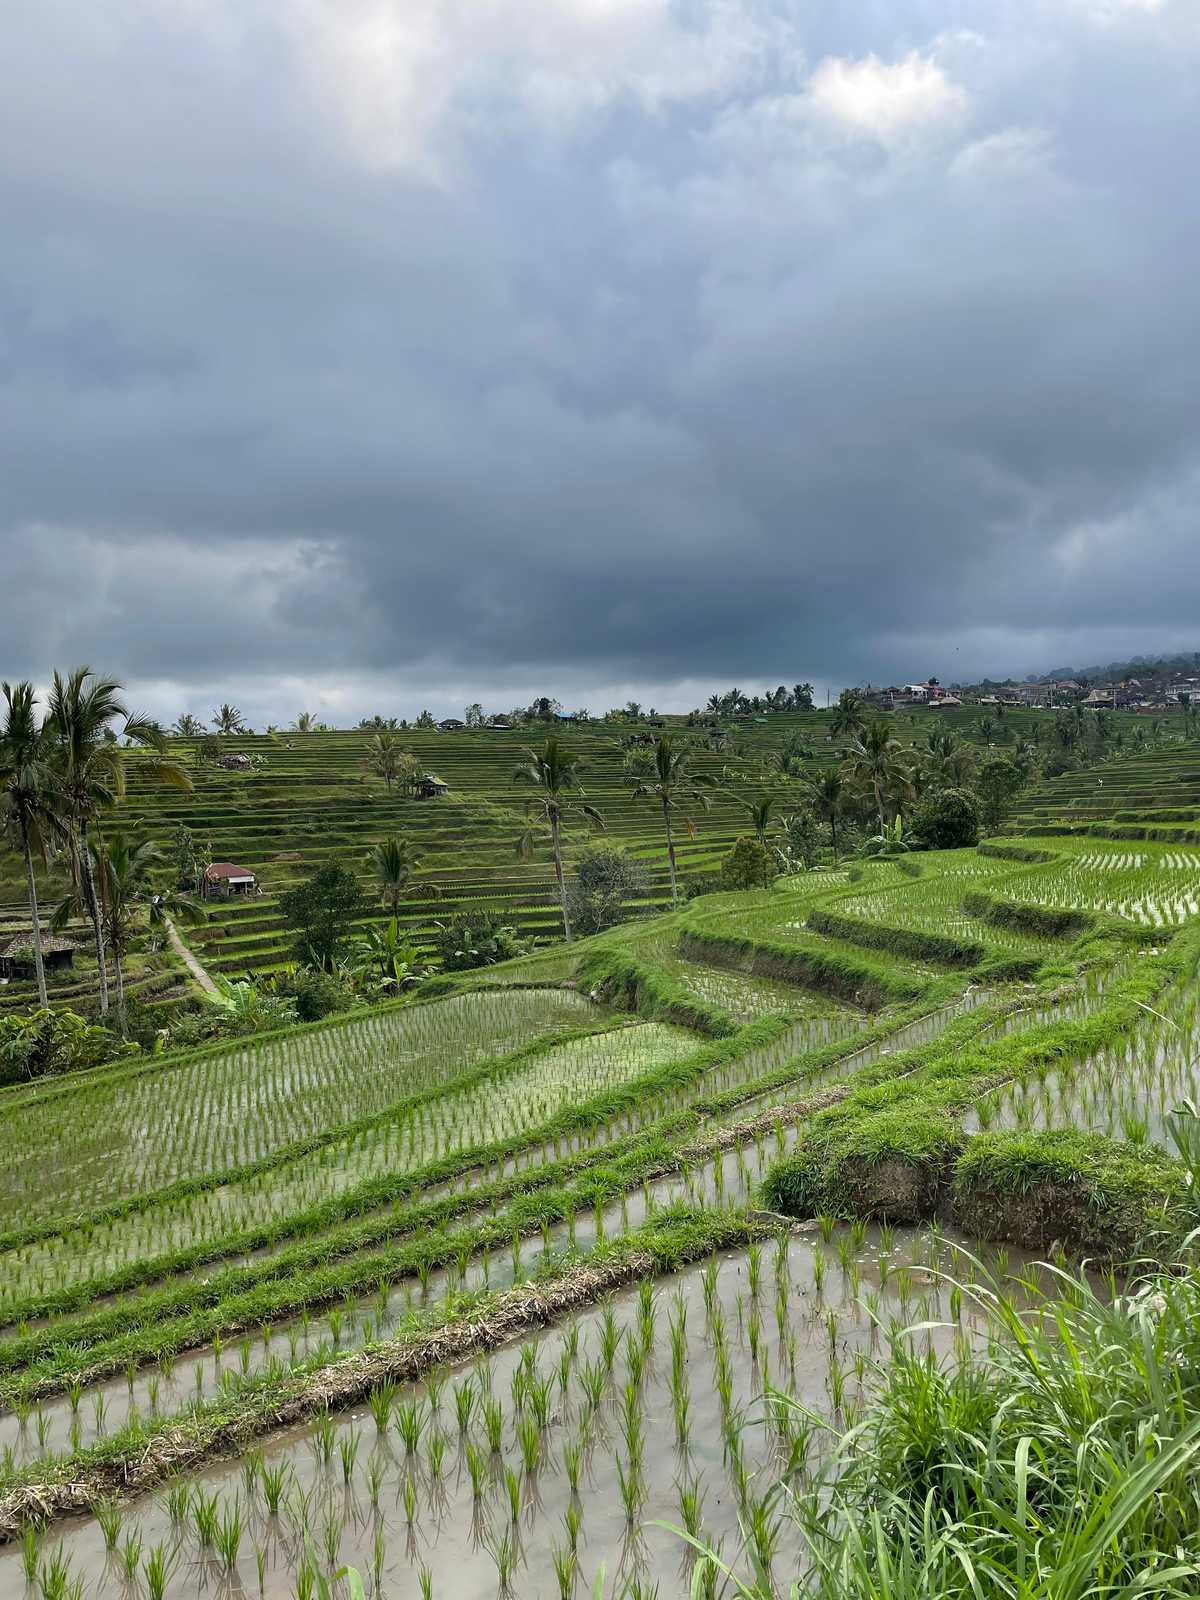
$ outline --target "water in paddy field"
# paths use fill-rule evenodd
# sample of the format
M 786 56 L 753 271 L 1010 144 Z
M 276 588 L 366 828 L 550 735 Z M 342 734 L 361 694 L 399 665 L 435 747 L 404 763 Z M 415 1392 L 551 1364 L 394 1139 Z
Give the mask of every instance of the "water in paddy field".
M 570 1247 L 582 1249 L 646 1220 L 658 1208 L 682 1199 L 705 1205 L 750 1201 L 769 1164 L 792 1148 L 799 1134 L 797 1126 L 779 1126 L 684 1171 L 657 1179 L 606 1207 L 599 1217 L 587 1211 L 532 1238 L 514 1241 L 505 1233 L 491 1249 L 447 1268 L 428 1270 L 422 1284 L 412 1272 L 394 1282 L 384 1259 L 395 1240 L 358 1252 L 353 1260 L 364 1281 L 373 1281 L 372 1254 L 380 1256 L 379 1288 L 347 1297 L 330 1311 L 292 1315 L 180 1352 L 162 1364 L 84 1384 L 70 1397 L 48 1397 L 0 1416 L 0 1449 L 22 1461 L 91 1444 L 132 1420 L 172 1412 L 194 1400 L 210 1400 L 224 1386 L 272 1367 L 354 1348 L 395 1335 L 410 1310 L 436 1302 L 449 1288 L 500 1289 L 522 1280 L 541 1259 Z M 892 1036 L 876 1041 L 803 1086 L 793 1083 L 743 1103 L 736 1112 L 705 1120 L 704 1128 L 718 1134 L 730 1122 L 800 1097 L 838 1074 L 889 1052 L 931 1042 L 952 1018 L 987 1000 L 987 992 L 975 989 L 939 1011 L 917 1019 Z M 789 1058 L 788 1040 L 799 1024 L 753 1063 L 755 1072 L 769 1070 Z M 1031 1008 L 1002 1019 L 1006 1033 L 1048 1020 L 1045 1008 Z M 455 1227 L 468 1227 L 488 1219 L 494 1208 L 483 1204 L 456 1219 Z M 527 1155 L 537 1164 L 557 1153 L 540 1147 Z M 603 1130 L 605 1143 L 615 1130 Z
M 541 1257 L 572 1245 L 581 1249 L 645 1219 L 657 1208 L 682 1198 L 705 1204 L 742 1203 L 751 1198 L 771 1161 L 791 1149 L 798 1135 L 796 1127 L 785 1127 L 689 1168 L 684 1175 L 660 1178 L 607 1207 L 598 1219 L 589 1211 L 513 1247 L 512 1239 L 455 1268 L 431 1270 L 423 1287 L 412 1277 L 345 1300 L 331 1312 L 297 1315 L 226 1338 L 219 1348 L 207 1343 L 181 1352 L 166 1363 L 84 1385 L 71 1397 L 47 1398 L 20 1411 L 0 1414 L 0 1449 L 21 1461 L 94 1443 L 134 1418 L 172 1412 L 194 1399 L 210 1399 L 229 1381 L 258 1374 L 273 1362 L 294 1363 L 327 1348 L 330 1354 L 391 1336 L 411 1308 L 438 1299 L 448 1287 L 499 1289 L 523 1277 Z M 743 1103 L 736 1111 L 705 1120 L 704 1128 L 716 1132 L 729 1123 L 802 1096 L 846 1071 L 892 1051 L 931 1042 L 952 1018 L 986 1000 L 987 992 L 975 989 L 939 1011 L 920 1018 L 801 1084 L 795 1082 Z M 784 1064 L 802 1045 L 813 1022 L 796 1022 L 783 1036 L 704 1080 L 705 1090 L 714 1091 Z M 610 1125 L 569 1142 L 575 1152 L 597 1142 L 607 1143 L 618 1129 Z M 454 1227 L 468 1227 L 489 1217 L 492 1208 L 483 1206 L 456 1219 Z M 525 1164 L 539 1164 L 561 1151 L 539 1147 L 525 1154 Z M 372 1250 L 357 1252 L 355 1266 L 370 1279 Z M 381 1260 L 394 1241 L 379 1245 L 381 1279 L 388 1279 Z M 638 1126 L 636 1114 L 628 1115 L 626 1132 Z
M 1083 1062 L 1065 1061 L 1023 1083 L 1007 1084 L 984 1095 L 964 1121 L 967 1131 L 1014 1129 L 1070 1129 L 1096 1132 L 1138 1144 L 1150 1142 L 1172 1149 L 1170 1114 L 1186 1100 L 1200 1101 L 1200 987 L 1189 983 L 1159 1000 L 1130 1038 L 1108 1045 Z
M 541 1262 L 572 1247 L 583 1250 L 651 1219 L 657 1210 L 681 1200 L 706 1206 L 748 1203 L 772 1162 L 793 1149 L 801 1128 L 785 1127 L 650 1182 L 597 1211 L 590 1210 L 515 1242 L 509 1235 L 491 1249 L 446 1268 L 430 1269 L 423 1283 L 414 1275 L 344 1300 L 328 1310 L 298 1315 L 183 1351 L 168 1362 L 81 1386 L 74 1395 L 58 1395 L 0 1414 L 0 1451 L 22 1464 L 44 1455 L 88 1447 L 135 1419 L 174 1413 L 195 1400 L 210 1400 L 241 1377 L 254 1377 L 279 1362 L 288 1365 L 318 1356 L 328 1358 L 398 1334 L 410 1312 L 438 1303 L 452 1289 L 500 1291 L 526 1279 Z M 465 1215 L 463 1226 L 484 1220 L 489 1210 Z
M 552 988 L 453 997 L 414 1007 L 371 1013 L 303 1034 L 259 1042 L 252 1039 L 175 1064 L 170 1062 L 143 1072 L 99 1074 L 95 1082 L 76 1086 L 57 1079 L 6 1101 L 7 1138 L 0 1148 L 0 1226 L 21 1226 L 36 1218 L 73 1213 L 186 1177 L 255 1161 L 288 1144 L 379 1113 L 404 1096 L 449 1085 L 470 1066 L 528 1045 L 551 1028 L 578 1026 L 597 1014 L 585 997 Z
M 958 1315 L 964 1338 L 976 1337 L 968 1298 L 956 1306 L 936 1269 L 966 1270 L 942 1235 L 861 1228 L 785 1234 L 753 1251 L 732 1252 L 654 1284 L 649 1304 L 633 1289 L 527 1340 L 309 1427 L 270 1437 L 243 1460 L 220 1463 L 120 1508 L 119 1519 L 80 1518 L 55 1525 L 40 1541 L 39 1560 L 59 1550 L 95 1597 L 128 1596 L 127 1560 L 143 1565 L 157 1548 L 171 1564 L 171 1600 L 240 1593 L 292 1600 L 306 1555 L 322 1573 L 349 1561 L 363 1571 L 370 1594 L 397 1598 L 419 1594 L 419 1573 L 428 1571 L 434 1596 L 491 1597 L 505 1592 L 548 1600 L 562 1593 L 554 1566 L 576 1550 L 581 1593 L 603 1565 L 609 1596 L 636 1580 L 663 1594 L 686 1593 L 691 1559 L 681 1540 L 655 1523 L 694 1520 L 701 1537 L 735 1554 L 740 1508 L 762 1494 L 788 1463 L 818 1462 L 821 1444 L 799 1414 L 764 1401 L 768 1382 L 825 1416 L 847 1423 L 860 1401 L 880 1339 L 876 1323 L 946 1321 L 919 1337 L 944 1353 L 953 1348 Z M 776 1574 L 785 1582 L 798 1568 L 796 1532 L 782 1514 L 774 1531 Z M 0 1550 L 0 1594 L 23 1594 L 22 1549 Z M 1000 1270 L 1024 1268 L 1025 1261 L 999 1253 Z
M 9 1297 L 88 1278 L 98 1271 L 287 1217 L 336 1196 L 372 1177 L 406 1172 L 455 1152 L 531 1132 L 560 1114 L 565 1106 L 640 1076 L 654 1066 L 689 1056 L 697 1049 L 697 1036 L 680 1027 L 651 1022 L 622 1025 L 567 1042 L 461 1088 L 450 1082 L 441 1096 L 269 1170 L 81 1232 L 75 1229 L 12 1252 L 0 1262 L 0 1316 Z M 536 1145 L 528 1155 L 530 1160 L 544 1160 L 544 1146 Z

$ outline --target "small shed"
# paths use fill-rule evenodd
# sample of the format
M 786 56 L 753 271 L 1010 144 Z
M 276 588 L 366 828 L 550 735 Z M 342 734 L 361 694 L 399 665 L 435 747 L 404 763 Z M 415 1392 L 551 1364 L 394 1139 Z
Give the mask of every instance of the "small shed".
M 32 981 L 36 975 L 32 929 L 17 932 L 15 935 L 0 936 L 0 981 Z M 77 946 L 73 940 L 44 931 L 41 940 L 44 969 L 49 973 L 71 969 Z
M 502 716 L 495 716 L 488 720 L 487 727 L 495 731 L 511 731 L 513 727 L 511 720 Z
M 457 731 L 465 729 L 466 723 L 461 719 L 450 717 L 439 722 L 438 726 L 441 731 Z
M 413 790 L 415 797 L 422 799 L 427 799 L 440 797 L 449 793 L 449 784 L 436 775 L 431 773 L 424 773 L 416 780 Z
M 249 770 L 253 764 L 250 756 L 243 753 L 232 753 L 220 756 L 218 764 L 223 768 L 230 770 Z
M 203 897 L 207 899 L 254 895 L 257 891 L 257 877 L 252 871 L 229 862 L 214 862 L 206 868 L 203 878 Z

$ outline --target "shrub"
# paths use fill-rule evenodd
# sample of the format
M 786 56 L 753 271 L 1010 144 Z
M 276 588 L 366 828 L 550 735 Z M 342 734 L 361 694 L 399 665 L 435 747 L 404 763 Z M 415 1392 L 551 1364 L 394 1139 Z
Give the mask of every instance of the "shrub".
M 367 909 L 356 874 L 342 862 L 332 858 L 309 878 L 279 896 L 279 910 L 295 932 L 294 950 L 299 960 L 329 972 L 342 952 L 352 925 Z
M 828 831 L 820 823 L 810 808 L 804 808 L 782 818 L 780 827 L 781 837 L 780 852 L 789 870 L 809 869 L 817 865 Z
M 302 1022 L 318 1021 L 331 1014 L 349 1009 L 354 1002 L 343 983 L 333 975 L 308 967 L 301 967 L 278 983 L 277 993 L 294 998 L 296 1018 Z
M 740 836 L 722 862 L 721 871 L 721 886 L 728 890 L 741 890 L 770 887 L 778 873 L 777 859 L 767 846 L 752 836 Z
M 136 1045 L 122 1043 L 106 1027 L 90 1025 L 86 1019 L 71 1011 L 55 1012 L 38 1011 L 0 1018 L 0 1084 L 13 1084 L 90 1068 L 110 1060 L 140 1053 Z
M 473 912 L 453 917 L 449 923 L 437 925 L 433 936 L 435 948 L 445 971 L 469 970 L 490 965 L 524 953 L 527 945 L 518 938 L 513 928 L 505 924 L 492 912 Z
M 946 789 L 933 795 L 918 806 L 910 819 L 910 831 L 934 849 L 947 849 L 973 846 L 978 842 L 979 816 L 974 798 L 964 790 Z

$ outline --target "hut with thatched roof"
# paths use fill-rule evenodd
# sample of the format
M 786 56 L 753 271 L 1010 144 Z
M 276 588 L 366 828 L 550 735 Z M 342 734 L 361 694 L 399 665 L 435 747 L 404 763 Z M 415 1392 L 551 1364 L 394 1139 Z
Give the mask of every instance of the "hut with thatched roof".
M 32 928 L 0 936 L 0 981 L 32 981 L 36 975 Z M 41 940 L 44 968 L 48 974 L 70 969 L 78 946 L 74 940 L 62 935 L 43 931 Z

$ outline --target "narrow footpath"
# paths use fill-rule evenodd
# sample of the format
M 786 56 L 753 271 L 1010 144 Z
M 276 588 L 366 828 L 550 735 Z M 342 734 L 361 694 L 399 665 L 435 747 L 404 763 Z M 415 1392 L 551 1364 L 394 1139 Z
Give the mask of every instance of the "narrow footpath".
M 196 956 L 183 940 L 172 919 L 164 914 L 163 920 L 167 931 L 168 941 L 171 947 L 180 957 L 191 974 L 206 993 L 216 996 L 219 992 L 216 985 Z

